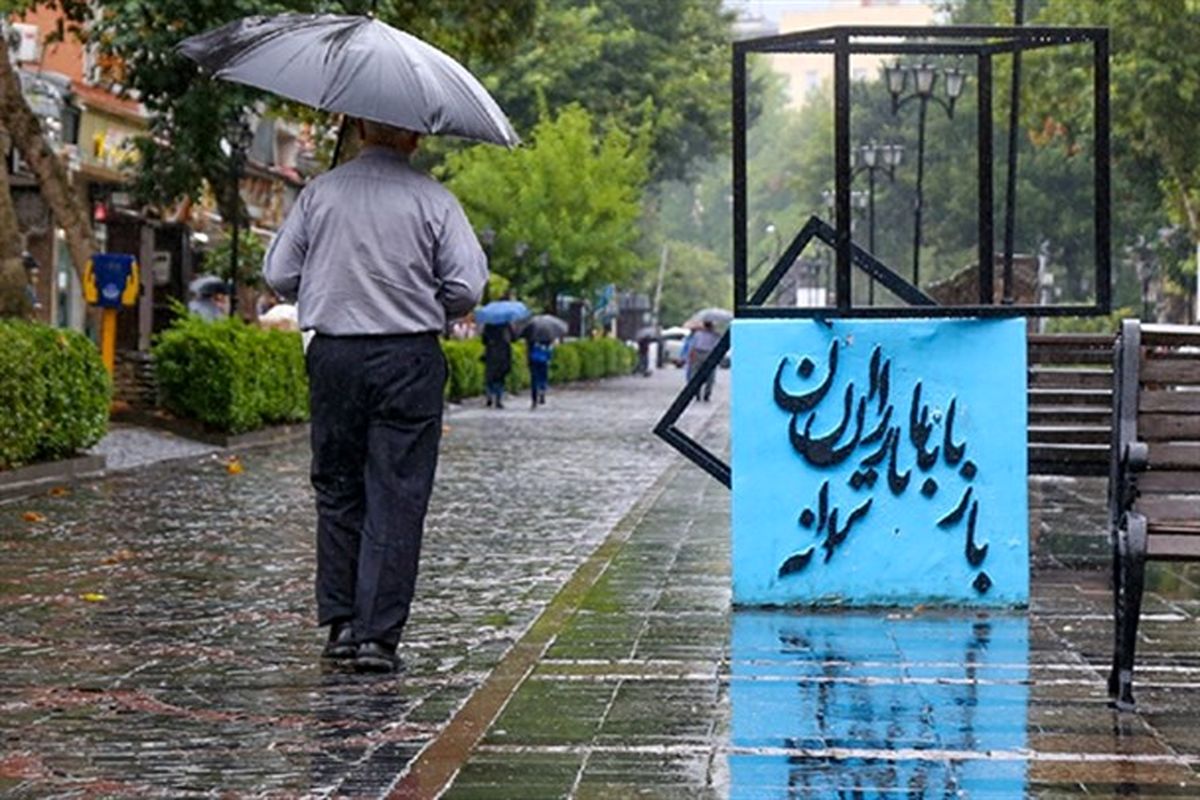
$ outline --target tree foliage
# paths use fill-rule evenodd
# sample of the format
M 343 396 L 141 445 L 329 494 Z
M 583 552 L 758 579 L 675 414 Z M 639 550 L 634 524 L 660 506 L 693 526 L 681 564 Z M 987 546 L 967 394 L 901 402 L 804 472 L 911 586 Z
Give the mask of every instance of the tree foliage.
M 522 42 L 513 59 L 484 70 L 485 82 L 520 130 L 529 130 L 539 119 L 543 104 L 554 110 L 576 102 L 600 120 L 610 120 L 631 132 L 649 121 L 653 126 L 653 178 L 678 178 L 688 174 L 691 166 L 727 150 L 729 133 L 729 19 L 718 0 L 604 0 L 545 0 L 531 37 Z
M 536 0 L 447 0 L 434 4 L 411 0 L 160 0 L 104 0 L 91 4 L 76 0 L 54 0 L 57 7 L 76 23 L 79 33 L 122 65 L 112 79 L 143 102 L 152 116 L 149 135 L 138 140 L 142 165 L 134 177 L 136 194 L 147 202 L 168 203 L 187 196 L 196 197 L 206 181 L 215 189 L 227 214 L 231 193 L 229 160 L 221 144 L 229 125 L 256 103 L 276 102 L 260 93 L 237 85 L 208 79 L 175 49 L 183 39 L 244 16 L 285 12 L 375 13 L 382 20 L 430 41 L 460 58 L 496 57 L 528 29 L 536 12 Z
M 613 126 L 597 134 L 593 116 L 579 106 L 570 106 L 537 124 L 525 147 L 512 152 L 481 145 L 449 155 L 444 169 L 452 176 L 448 184 L 463 203 L 477 230 L 491 229 L 496 235 L 490 252 L 492 268 L 509 279 L 518 295 L 547 304 L 557 292 L 587 295 L 605 283 L 622 281 L 643 262 L 634 247 L 640 232 L 637 224 L 648 163 L 646 137 L 632 136 Z
M 1055 24 L 1100 25 L 1111 28 L 1112 127 L 1115 159 L 1137 169 L 1126 171 L 1145 188 L 1147 174 L 1155 178 L 1160 195 L 1160 204 L 1173 222 L 1185 227 L 1194 243 L 1200 246 L 1200 149 L 1196 145 L 1196 131 L 1200 129 L 1200 52 L 1186 44 L 1200 39 L 1200 3 L 1195 0 L 1156 0 L 1152 2 L 1129 2 L 1122 0 L 1048 0 L 1038 21 Z M 1085 139 L 1087 134 L 1079 119 L 1054 113 L 1061 103 L 1088 90 L 1089 71 L 1049 61 L 1035 98 L 1046 114 L 1059 118 L 1070 136 Z M 1194 289 L 1197 264 L 1168 257 L 1166 279 L 1168 287 L 1189 295 Z

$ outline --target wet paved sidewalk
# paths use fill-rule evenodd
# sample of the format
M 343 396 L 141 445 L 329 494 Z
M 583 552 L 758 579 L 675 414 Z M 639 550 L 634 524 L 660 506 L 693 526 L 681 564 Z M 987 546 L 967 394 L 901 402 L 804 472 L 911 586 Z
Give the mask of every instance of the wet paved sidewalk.
M 124 473 L 74 493 L 0 511 L 0 797 L 432 797 L 467 798 L 1200 797 L 1200 572 L 1153 565 L 1139 651 L 1138 714 L 1120 716 L 1106 707 L 1104 674 L 1112 650 L 1102 481 L 1051 480 L 1034 484 L 1036 546 L 1033 605 L 1028 615 L 936 612 L 818 613 L 729 610 L 728 492 L 646 434 L 679 385 L 677 372 L 649 380 L 625 379 L 557 394 L 545 410 L 490 412 L 473 404 L 451 413 L 415 612 L 403 647 L 407 674 L 379 679 L 321 670 L 314 659 L 320 636 L 311 626 L 311 513 L 304 446 L 244 454 L 245 474 L 231 475 L 212 456 Z M 698 407 L 685 426 L 719 449 L 728 435 L 722 407 Z M 45 522 L 23 522 L 25 510 L 45 515 Z
M 316 659 L 323 634 L 312 626 L 312 511 L 306 444 L 244 452 L 242 474 L 230 474 L 222 457 L 208 455 L 125 471 L 61 496 L 44 496 L 0 509 L 0 795 L 17 797 L 380 796 L 450 717 L 674 456 L 648 433 L 680 385 L 681 374 L 672 370 L 650 379 L 629 377 L 551 393 L 548 404 L 532 413 L 517 397 L 502 413 L 471 404 L 450 409 L 415 605 L 402 650 L 408 671 L 401 677 L 369 678 L 322 670 Z

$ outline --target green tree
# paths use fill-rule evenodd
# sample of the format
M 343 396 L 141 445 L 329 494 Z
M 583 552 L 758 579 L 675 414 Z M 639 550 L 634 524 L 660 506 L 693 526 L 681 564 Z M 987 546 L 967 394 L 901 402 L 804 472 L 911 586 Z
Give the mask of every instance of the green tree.
M 460 198 L 477 230 L 490 229 L 496 233 L 491 252 L 492 268 L 511 281 L 517 294 L 550 307 L 557 292 L 587 295 L 606 283 L 625 281 L 643 262 L 635 247 L 640 234 L 638 223 L 648 163 L 645 137 L 632 137 L 614 126 L 597 136 L 592 115 L 574 104 L 537 124 L 526 146 L 512 152 L 482 145 L 450 154 L 445 165 L 451 190 Z
M 497 56 L 532 24 L 537 0 L 519 0 L 515 2 L 451 0 L 433 5 L 415 0 L 345 0 L 336 3 L 319 0 L 216 0 L 200 3 L 189 0 L 159 0 L 149 4 L 138 0 L 103 0 L 101 12 L 85 33 L 125 64 L 125 86 L 136 92 L 151 113 L 151 133 L 139 140 L 142 167 L 135 181 L 140 198 L 165 204 L 185 196 L 197 197 L 206 181 L 222 200 L 223 216 L 231 217 L 230 168 L 222 143 L 228 123 L 243 116 L 254 103 L 263 100 L 263 94 L 232 84 L 210 80 L 176 51 L 176 45 L 186 37 L 251 14 L 268 14 L 286 11 L 364 13 L 374 7 L 380 19 L 440 45 L 459 57 Z
M 521 131 L 531 128 L 540 118 L 542 103 L 553 109 L 577 102 L 599 119 L 614 121 L 627 131 L 639 129 L 647 120 L 653 123 L 653 178 L 683 178 L 692 166 L 727 150 L 729 134 L 729 66 L 730 16 L 721 9 L 721 0 L 544 0 L 531 37 L 524 41 L 512 60 L 485 71 L 485 82 Z
M 1196 259 L 1200 262 L 1200 148 L 1196 147 L 1196 131 L 1200 129 L 1200 53 L 1185 44 L 1200 39 L 1200 0 L 1156 0 L 1152 2 L 1124 2 L 1120 0 L 1048 0 L 1038 22 L 1060 24 L 1108 26 L 1112 32 L 1111 65 L 1114 158 L 1147 169 L 1157 180 L 1162 206 L 1172 220 L 1186 229 L 1196 247 Z M 1084 68 L 1049 60 L 1037 93 L 1041 108 L 1061 121 L 1070 137 L 1087 142 L 1086 120 L 1055 113 L 1064 102 L 1087 92 L 1091 73 Z M 1167 285 L 1195 297 L 1197 261 L 1187 264 L 1168 261 Z

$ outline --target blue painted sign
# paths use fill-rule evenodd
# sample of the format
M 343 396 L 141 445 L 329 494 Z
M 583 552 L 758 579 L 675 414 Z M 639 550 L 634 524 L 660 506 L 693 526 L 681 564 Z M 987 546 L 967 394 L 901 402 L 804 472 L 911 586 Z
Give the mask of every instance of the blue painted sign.
M 139 285 L 138 263 L 133 255 L 117 253 L 99 253 L 92 256 L 86 267 L 84 277 L 84 291 L 85 299 L 88 303 L 102 308 L 117 309 L 123 306 L 131 307 L 137 304 Z
M 1028 775 L 1027 746 L 1029 636 L 1027 619 L 1022 615 L 934 614 L 890 617 L 849 613 L 826 614 L 776 610 L 733 613 L 729 693 L 732 716 L 728 763 L 731 800 L 774 797 L 834 798 L 965 797 L 1017 798 L 1026 796 Z
M 745 605 L 839 604 L 856 606 L 930 604 L 1007 606 L 1027 604 L 1029 587 L 1025 322 L 1021 320 L 867 320 L 823 322 L 807 320 L 738 320 L 733 324 L 732 429 L 733 519 L 733 601 Z

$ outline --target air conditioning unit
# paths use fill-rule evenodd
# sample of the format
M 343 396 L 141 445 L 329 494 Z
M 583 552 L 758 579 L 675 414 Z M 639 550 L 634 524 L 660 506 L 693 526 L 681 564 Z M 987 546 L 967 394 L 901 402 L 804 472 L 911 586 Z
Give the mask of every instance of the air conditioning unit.
M 37 62 L 40 58 L 40 32 L 36 25 L 21 23 L 15 23 L 11 25 L 10 40 L 10 51 L 17 62 Z

